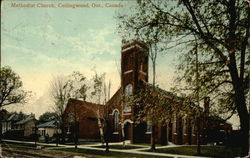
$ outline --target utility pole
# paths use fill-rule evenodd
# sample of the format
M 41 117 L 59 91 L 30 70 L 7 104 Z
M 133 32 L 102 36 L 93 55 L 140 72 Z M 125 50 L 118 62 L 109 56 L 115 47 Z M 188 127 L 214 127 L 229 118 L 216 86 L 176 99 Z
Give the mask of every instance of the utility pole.
M 198 48 L 197 40 L 196 42 L 195 50 L 196 58 L 196 96 L 198 107 L 199 105 L 199 87 L 200 89 L 199 84 L 199 63 L 198 50 L 197 46 Z M 198 111 L 198 116 L 196 116 L 197 132 L 197 154 L 200 155 L 201 155 L 200 137 L 200 123 L 201 119 L 200 121 L 201 114 L 200 116 L 200 111 Z M 195 38 L 196 40 L 196 37 Z

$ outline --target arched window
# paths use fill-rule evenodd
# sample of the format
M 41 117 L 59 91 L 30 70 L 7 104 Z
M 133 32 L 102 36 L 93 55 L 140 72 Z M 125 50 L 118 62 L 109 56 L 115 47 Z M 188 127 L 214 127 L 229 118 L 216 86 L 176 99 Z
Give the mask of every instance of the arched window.
M 133 94 L 133 90 L 132 86 L 133 88 L 132 84 L 128 84 L 125 88 L 125 96 L 129 96 Z M 131 112 L 131 106 L 125 103 L 124 107 L 123 111 L 124 109 L 124 112 Z
M 116 109 L 116 112 L 115 110 L 113 116 L 114 118 L 114 132 L 118 132 L 119 120 L 119 113 Z
M 125 88 L 125 96 L 126 96 L 132 95 L 133 91 L 132 93 L 133 87 L 132 89 L 132 84 L 128 84 Z

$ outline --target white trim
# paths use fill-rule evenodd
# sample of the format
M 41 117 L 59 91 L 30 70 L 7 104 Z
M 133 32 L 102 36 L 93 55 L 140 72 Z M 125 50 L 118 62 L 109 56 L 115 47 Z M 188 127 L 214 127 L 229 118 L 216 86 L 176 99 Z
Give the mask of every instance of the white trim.
M 153 132 L 144 132 L 147 134 L 151 134 Z
M 113 134 L 120 134 L 117 132 L 113 132 Z
M 129 70 L 127 71 L 126 71 L 122 74 L 127 74 L 133 72 L 133 70 Z
M 147 74 L 144 72 L 143 71 L 139 71 L 140 73 L 146 76 Z
M 122 52 L 125 52 L 130 49 L 137 47 L 143 50 L 146 50 L 140 46 L 141 45 L 136 44 L 134 45 L 133 45 L 129 47 L 122 50 Z
M 125 113 L 122 114 L 124 115 L 131 115 L 133 113 L 129 112 L 125 112 Z
M 129 119 L 127 119 L 123 121 L 122 125 L 123 125 L 128 122 L 132 124 L 135 123 Z
M 120 114 L 118 109 L 117 108 L 113 110 L 111 114 L 112 115 L 114 115 L 115 111 L 117 111 L 119 116 L 119 114 Z

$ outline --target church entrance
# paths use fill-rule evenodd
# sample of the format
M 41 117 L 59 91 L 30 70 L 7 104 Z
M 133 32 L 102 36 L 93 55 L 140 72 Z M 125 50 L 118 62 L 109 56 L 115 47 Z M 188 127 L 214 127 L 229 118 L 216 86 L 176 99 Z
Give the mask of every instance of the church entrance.
M 125 122 L 124 127 L 124 134 L 125 140 L 131 140 L 131 137 L 132 133 L 131 132 L 132 124 L 128 122 Z
M 172 124 L 169 120 L 168 127 L 168 141 L 172 142 L 172 135 L 173 133 L 172 128 Z

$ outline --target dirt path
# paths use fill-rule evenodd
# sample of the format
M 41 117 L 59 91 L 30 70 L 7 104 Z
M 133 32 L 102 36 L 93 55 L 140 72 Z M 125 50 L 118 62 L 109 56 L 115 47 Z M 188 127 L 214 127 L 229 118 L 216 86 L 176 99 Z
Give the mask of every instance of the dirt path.
M 80 154 L 67 152 L 57 151 L 50 150 L 44 149 L 36 149 L 27 147 L 15 146 L 11 145 L 11 146 L 2 145 L 2 156 L 5 158 L 9 157 L 10 158 L 35 158 L 33 157 L 42 158 L 71 158 L 75 157 L 80 158 L 93 158 L 92 156 L 88 156 Z

